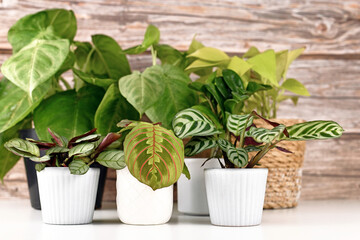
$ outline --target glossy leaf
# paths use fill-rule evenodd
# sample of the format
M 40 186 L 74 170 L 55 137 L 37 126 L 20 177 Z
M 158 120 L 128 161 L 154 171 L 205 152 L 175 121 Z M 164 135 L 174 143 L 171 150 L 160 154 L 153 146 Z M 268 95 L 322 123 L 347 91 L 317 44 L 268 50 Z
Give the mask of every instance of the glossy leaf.
M 246 91 L 251 94 L 252 94 L 259 91 L 269 90 L 273 88 L 269 85 L 261 84 L 254 82 L 249 82 L 247 86 Z
M 51 140 L 47 132 L 47 128 L 49 127 L 60 135 L 70 139 L 75 136 L 79 135 L 94 128 L 94 116 L 100 102 L 104 94 L 103 89 L 91 86 L 82 87 L 77 93 L 73 90 L 58 93 L 43 101 L 36 109 L 34 113 L 34 122 L 37 134 L 39 138 L 47 141 Z
M 13 55 L 2 65 L 1 70 L 5 77 L 24 91 L 31 97 L 33 90 L 43 83 L 47 81 L 60 69 L 69 52 L 69 40 L 36 40 L 17 53 Z
M 36 144 L 30 142 L 19 138 L 13 138 L 5 143 L 4 146 L 7 149 L 13 153 L 19 156 L 26 157 L 39 157 L 40 155 L 40 151 Z
M 89 169 L 89 167 L 83 160 L 75 158 L 69 165 L 69 169 L 71 174 L 80 175 L 82 175 L 86 173 Z
M 127 136 L 124 143 L 124 150 L 126 163 L 131 174 L 141 182 L 149 186 L 154 190 L 172 185 L 177 181 L 183 171 L 184 163 L 183 142 L 170 131 L 163 128 L 158 125 L 154 125 L 149 123 L 141 123 L 134 128 Z
M 49 149 L 46 151 L 46 155 L 56 154 L 61 153 L 65 153 L 70 151 L 71 150 L 65 147 L 56 146 L 54 147 L 53 147 Z
M 85 156 L 87 156 L 93 152 L 94 152 L 95 148 L 96 147 L 94 143 L 81 143 L 83 144 L 79 144 L 70 149 L 69 153 L 69 157 L 76 156 L 80 157 Z
M 154 45 L 158 43 L 160 38 L 160 32 L 157 27 L 156 27 L 153 25 L 149 25 L 146 30 L 142 44 L 135 46 L 125 50 L 123 51 L 127 54 L 139 54 L 146 51 L 151 45 Z
M 50 156 L 49 155 L 45 155 L 41 157 L 30 157 L 29 159 L 35 162 L 40 162 L 38 163 L 46 162 L 50 160 Z
M 323 139 L 336 138 L 341 136 L 344 130 L 339 124 L 333 121 L 311 121 L 297 124 L 287 127 L 287 131 L 288 131 L 290 136 L 288 138 L 284 135 L 281 136 L 281 139 L 288 140 L 319 140 Z
M 243 115 L 236 115 L 232 114 L 227 118 L 227 122 L 226 126 L 228 130 L 236 136 L 240 136 L 243 131 L 247 128 L 252 125 L 254 117 L 249 114 Z
M 22 90 L 13 84 L 9 81 L 3 78 L 0 84 L 1 89 L 0 92 L 0 132 L 4 132 L 14 126 L 21 121 L 33 111 L 40 103 L 44 97 L 47 93 L 50 87 L 49 82 L 44 83 L 34 90 L 33 95 L 33 99 L 31 100 L 27 93 Z
M 108 89 L 105 94 L 95 114 L 94 124 L 98 131 L 101 135 L 105 135 L 110 132 L 114 132 L 118 131 L 117 123 L 124 119 L 139 120 L 140 116 L 136 109 L 122 96 L 116 84 L 112 84 Z
M 213 148 L 217 146 L 217 144 L 216 140 L 210 137 L 194 137 L 185 145 L 184 154 L 185 152 L 185 156 L 190 157 L 199 153 L 207 149 Z
M 126 165 L 124 156 L 124 152 L 120 150 L 106 150 L 108 151 L 104 151 L 101 153 L 99 155 L 96 159 L 97 162 L 106 167 L 111 168 L 117 170 L 123 169 Z
M 291 79 L 286 79 L 282 85 L 280 86 L 286 90 L 290 91 L 296 94 L 304 96 L 310 96 L 310 95 L 308 91 L 305 87 L 305 86 L 295 79 Z
M 245 90 L 244 84 L 242 80 L 239 75 L 235 72 L 229 69 L 224 69 L 222 72 L 224 80 L 229 88 L 234 92 L 240 92 L 244 90 Z
M 175 135 L 182 139 L 191 136 L 211 136 L 215 134 L 221 133 L 216 127 L 213 122 L 212 122 L 199 111 L 194 109 L 189 108 L 182 111 L 177 114 L 176 115 L 173 120 L 173 124 L 172 124 Z
M 32 42 L 37 39 L 54 40 L 59 38 L 63 38 L 71 40 L 74 38 L 77 30 L 77 24 L 75 16 L 73 11 L 69 10 L 61 9 L 49 9 L 47 10 L 41 11 L 34 14 L 27 15 L 16 22 L 10 29 L 8 33 L 8 39 L 12 46 L 15 53 L 19 51 L 19 50 Z

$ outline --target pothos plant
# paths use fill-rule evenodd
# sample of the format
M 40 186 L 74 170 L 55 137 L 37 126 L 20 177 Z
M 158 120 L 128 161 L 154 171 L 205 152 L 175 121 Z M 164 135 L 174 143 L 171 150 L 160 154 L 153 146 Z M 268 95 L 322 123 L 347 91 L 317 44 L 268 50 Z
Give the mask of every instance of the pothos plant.
M 5 147 L 11 152 L 18 156 L 26 157 L 37 163 L 35 167 L 37 171 L 41 171 L 46 167 L 68 167 L 71 174 L 81 175 L 86 173 L 91 165 L 96 162 L 106 167 L 117 169 L 121 169 L 125 167 L 124 156 L 123 151 L 116 149 L 119 146 L 114 142 L 119 139 L 121 135 L 116 133 L 108 133 L 104 139 L 99 134 L 95 134 L 96 128 L 84 134 L 75 137 L 69 140 L 48 129 L 49 134 L 51 137 L 52 142 L 39 141 L 31 139 L 22 140 L 24 139 L 15 138 L 5 143 Z M 45 150 L 46 154 L 40 157 L 40 150 Z
M 288 126 L 267 120 L 254 111 L 248 114 L 241 113 L 242 101 L 234 102 L 230 98 L 236 98 L 233 100 L 245 99 L 255 93 L 244 89 L 241 83 L 241 79 L 233 72 L 233 77 L 228 79 L 227 75 L 229 70 L 222 71 L 223 77 L 214 81 L 214 91 L 209 91 L 210 88 L 202 85 L 198 89 L 206 100 L 200 105 L 180 111 L 175 117 L 172 124 L 175 135 L 182 139 L 191 137 L 185 148 L 185 156 L 192 156 L 201 152 L 207 149 L 213 149 L 210 159 L 223 157 L 225 162 L 224 166 L 219 159 L 219 162 L 223 167 L 230 168 L 253 168 L 269 150 L 276 148 L 281 151 L 290 152 L 282 147 L 275 146 L 282 141 L 317 140 L 341 137 L 343 130 L 340 125 L 332 121 L 311 121 Z M 259 128 L 252 122 L 256 116 L 274 127 L 271 129 Z M 249 152 L 257 152 L 254 156 L 249 159 Z M 229 102 L 232 104 L 224 104 L 224 102 Z M 243 97 L 236 95 L 241 93 Z M 240 111 L 236 106 L 240 105 Z M 215 84 L 218 82 L 223 82 L 220 84 Z M 247 87 L 251 86 L 249 83 Z M 223 105 L 230 105 L 226 107 Z

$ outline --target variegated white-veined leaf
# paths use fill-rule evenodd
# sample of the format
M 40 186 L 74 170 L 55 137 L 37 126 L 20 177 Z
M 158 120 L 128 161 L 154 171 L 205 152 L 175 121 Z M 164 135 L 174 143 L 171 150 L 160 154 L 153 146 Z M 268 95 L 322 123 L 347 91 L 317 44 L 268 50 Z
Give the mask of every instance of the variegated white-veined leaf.
M 286 140 L 319 140 L 323 139 L 336 138 L 341 136 L 344 130 L 339 124 L 333 121 L 311 121 L 307 122 L 301 123 L 291 126 L 287 127 L 288 132 L 290 137 L 289 138 L 284 135 L 281 135 L 281 139 Z
M 91 154 L 95 149 L 96 147 L 95 143 L 81 143 L 83 144 L 79 144 L 74 147 L 70 149 L 69 153 L 69 157 L 71 157 L 75 155 L 78 156 L 87 156 Z
M 46 164 L 44 163 L 39 163 L 35 165 L 35 167 L 36 171 L 40 172 L 41 171 L 45 168 Z
M 217 146 L 217 143 L 215 139 L 210 137 L 193 137 L 186 145 L 184 150 L 185 156 L 187 156 L 189 157 L 197 154 L 207 149 L 209 149 Z
M 79 144 L 77 143 L 88 142 L 94 142 L 100 139 L 101 135 L 99 134 L 93 134 L 86 136 L 76 140 L 75 143 Z
M 30 157 L 30 161 L 31 160 L 35 162 L 41 162 L 39 163 L 49 161 L 51 159 L 49 155 L 45 155 L 41 157 Z
M 65 153 L 70 151 L 71 150 L 65 147 L 56 146 L 54 147 L 53 147 L 47 150 L 46 153 L 48 155 L 61 153 Z
M 89 167 L 87 163 L 82 160 L 78 158 L 75 158 L 69 165 L 69 169 L 71 174 L 80 175 L 82 175 L 86 173 L 89 169 Z
M 40 151 L 37 145 L 31 142 L 19 138 L 15 138 L 10 140 L 4 144 L 5 148 L 6 148 L 13 153 L 19 156 L 26 157 L 39 157 L 40 155 Z
M 188 108 L 176 114 L 176 116 L 174 117 L 172 125 L 174 130 L 175 135 L 182 139 L 191 136 L 209 136 L 221 133 L 216 127 L 214 123 L 212 122 L 205 116 L 199 111 L 194 109 Z
M 237 115 L 231 114 L 227 119 L 227 129 L 236 136 L 240 136 L 243 131 L 248 127 L 252 125 L 254 117 L 249 114 L 243 115 Z M 245 126 L 246 124 L 246 128 Z
M 114 149 L 112 150 L 104 151 L 101 153 L 99 155 L 96 160 L 97 162 L 106 167 L 111 168 L 117 170 L 123 169 L 126 165 L 125 159 L 124 156 L 124 152 L 120 150 L 116 150 Z
M 246 146 L 245 149 L 247 152 L 256 152 L 262 150 L 262 146 Z
M 285 126 L 285 125 L 280 124 L 272 129 L 258 128 L 253 127 L 248 131 L 250 136 L 253 137 L 254 140 L 260 143 L 270 143 L 275 140 L 280 138 L 280 136 L 284 131 L 286 127 Z
M 227 157 L 231 163 L 232 162 L 235 166 L 240 167 L 244 167 L 248 162 L 248 152 L 243 148 L 237 148 L 232 145 L 229 141 L 223 139 L 219 139 L 217 142 L 219 147 L 226 153 Z

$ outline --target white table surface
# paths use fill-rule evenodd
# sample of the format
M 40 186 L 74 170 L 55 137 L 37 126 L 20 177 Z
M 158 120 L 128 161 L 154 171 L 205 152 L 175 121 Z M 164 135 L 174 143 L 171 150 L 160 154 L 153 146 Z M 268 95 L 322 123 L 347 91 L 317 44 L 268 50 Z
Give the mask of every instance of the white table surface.
M 220 227 L 211 225 L 208 217 L 200 217 L 184 215 L 177 212 L 175 205 L 172 218 L 168 224 L 153 226 L 135 226 L 122 224 L 117 217 L 115 204 L 111 203 L 104 204 L 103 209 L 95 211 L 93 224 L 81 225 L 50 225 L 42 223 L 40 211 L 31 208 L 28 200 L 0 200 L 0 240 L 20 240 L 33 239 L 39 240 L 43 239 L 50 240 L 56 239 L 67 240 L 73 239 L 84 240 L 97 239 L 101 240 L 122 239 L 168 239 L 180 239 L 187 240 L 196 239 L 207 240 L 212 239 L 223 240 L 227 239 L 248 240 L 271 239 L 281 240 L 285 239 L 294 240 L 301 239 L 308 240 L 312 239 L 360 240 L 360 200 L 302 201 L 296 209 L 264 210 L 262 224 L 254 227 Z

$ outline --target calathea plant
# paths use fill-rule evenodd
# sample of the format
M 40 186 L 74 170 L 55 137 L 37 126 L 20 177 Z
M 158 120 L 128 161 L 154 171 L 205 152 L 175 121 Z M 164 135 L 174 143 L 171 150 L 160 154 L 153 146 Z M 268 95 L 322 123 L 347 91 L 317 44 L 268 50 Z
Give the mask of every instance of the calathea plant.
M 175 117 L 172 124 L 175 135 L 181 138 L 192 137 L 185 147 L 185 156 L 192 156 L 207 149 L 213 149 L 210 159 L 224 157 L 226 168 L 243 167 L 251 168 L 258 164 L 261 158 L 271 149 L 276 148 L 281 151 L 289 152 L 288 150 L 275 146 L 281 141 L 315 140 L 341 137 L 343 130 L 336 122 L 330 121 L 312 121 L 288 126 L 267 120 L 254 111 L 248 114 L 243 114 L 244 101 L 260 90 L 268 90 L 270 86 L 249 82 L 245 89 L 241 79 L 236 73 L 230 70 L 222 70 L 222 77 L 213 78 L 209 78 L 207 83 L 194 83 L 189 86 L 194 87 L 200 91 L 204 101 L 200 104 L 179 112 Z M 253 121 L 256 116 L 273 126 L 273 129 L 257 128 Z M 249 159 L 249 152 L 256 152 L 255 156 Z
M 125 165 L 123 151 L 112 148 L 117 146 L 114 142 L 119 139 L 121 135 L 116 133 L 110 133 L 103 139 L 99 134 L 95 134 L 96 128 L 84 134 L 75 137 L 69 140 L 48 129 L 52 142 L 38 141 L 31 139 L 22 140 L 24 139 L 15 138 L 5 143 L 5 146 L 8 150 L 16 155 L 29 158 L 36 163 L 35 167 L 37 171 L 42 171 L 46 166 L 59 167 L 68 167 L 71 173 L 79 175 L 85 174 L 89 169 L 90 165 L 96 162 L 104 166 L 115 169 L 122 169 Z M 40 156 L 40 150 L 46 150 L 46 154 L 44 156 Z
M 126 135 L 123 146 L 124 148 L 124 158 L 129 171 L 133 176 L 141 182 L 149 186 L 154 190 L 172 185 L 176 182 L 183 172 L 190 179 L 190 175 L 184 163 L 184 149 L 182 140 L 176 137 L 173 132 L 162 127 L 158 124 L 155 124 L 143 122 L 133 122 L 125 120 L 119 123 L 118 126 L 123 128 L 119 132 Z

